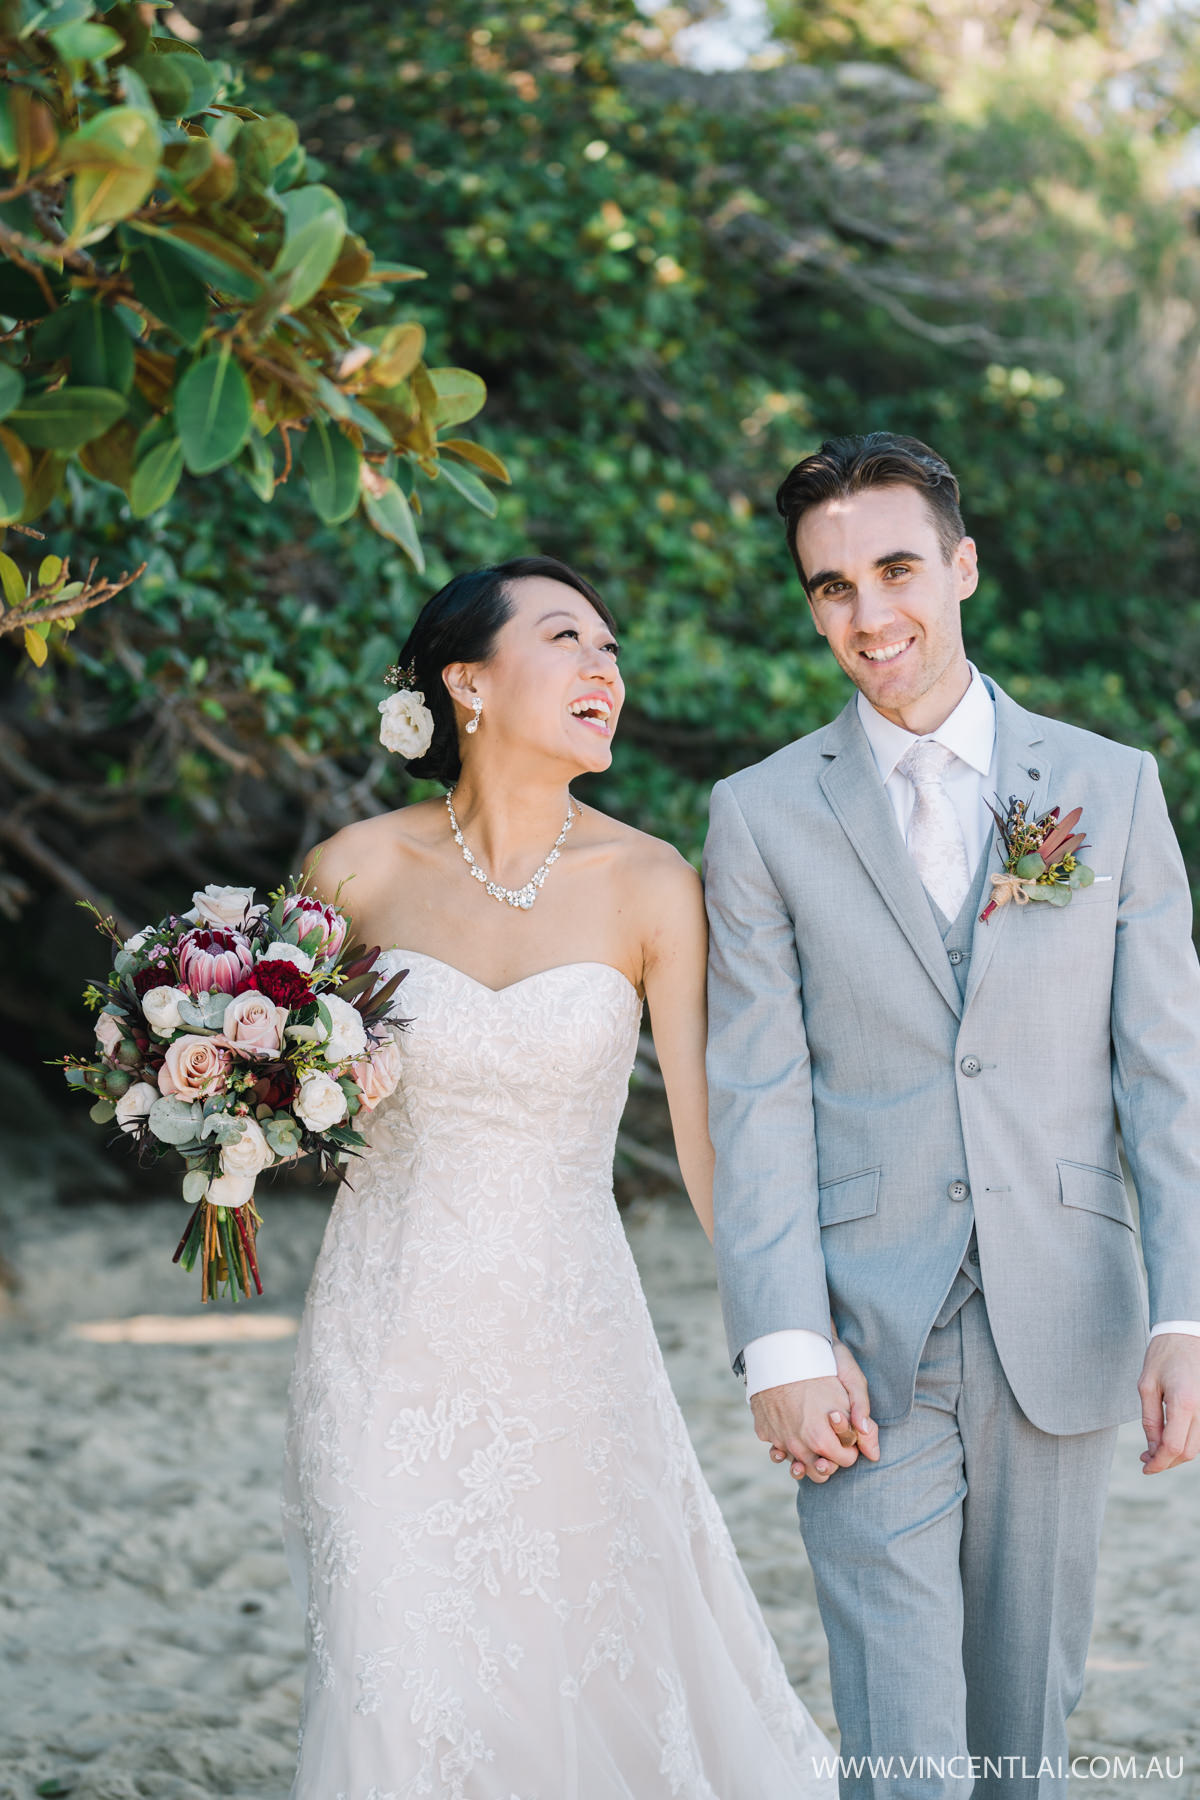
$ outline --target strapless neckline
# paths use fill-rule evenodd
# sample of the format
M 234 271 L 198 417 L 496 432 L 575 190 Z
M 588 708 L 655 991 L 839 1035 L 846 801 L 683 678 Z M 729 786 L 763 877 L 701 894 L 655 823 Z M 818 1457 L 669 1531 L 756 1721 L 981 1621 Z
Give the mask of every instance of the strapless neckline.
M 623 984 L 641 1005 L 642 997 L 627 976 L 613 965 L 600 960 L 585 959 L 553 965 L 495 989 L 456 966 L 432 954 L 392 945 L 384 950 L 380 954 L 405 958 L 418 957 L 452 973 L 471 986 L 495 998 L 511 993 L 534 982 L 551 976 L 582 969 L 593 969 L 605 971 Z

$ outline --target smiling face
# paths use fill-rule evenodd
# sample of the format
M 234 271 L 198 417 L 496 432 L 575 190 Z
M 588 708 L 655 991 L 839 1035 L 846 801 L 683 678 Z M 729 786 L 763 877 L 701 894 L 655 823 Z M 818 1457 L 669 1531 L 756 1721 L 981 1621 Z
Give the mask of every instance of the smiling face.
M 800 517 L 796 541 L 815 625 L 850 680 L 883 715 L 914 732 L 930 732 L 943 722 L 965 692 L 971 677 L 962 641 L 961 602 L 975 590 L 978 578 L 974 541 L 964 536 L 947 560 L 934 518 L 918 489 L 904 484 L 870 489 L 813 507 Z
M 611 629 L 584 596 L 571 587 L 550 577 L 528 576 L 509 584 L 512 613 L 497 635 L 493 653 L 485 664 L 453 665 L 444 671 L 445 682 L 460 708 L 460 723 L 472 716 L 472 692 L 484 702 L 478 735 L 465 739 L 466 756 L 486 746 L 489 755 L 500 749 L 544 756 L 562 765 L 567 780 L 576 774 L 606 770 L 612 761 L 612 740 L 624 697 L 624 686 L 617 664 L 618 647 Z

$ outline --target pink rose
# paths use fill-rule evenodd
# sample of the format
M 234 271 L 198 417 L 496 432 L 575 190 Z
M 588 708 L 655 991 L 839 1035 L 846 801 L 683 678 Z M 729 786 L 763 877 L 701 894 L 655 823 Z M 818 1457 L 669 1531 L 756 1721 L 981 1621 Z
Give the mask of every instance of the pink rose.
M 228 1002 L 224 1014 L 220 1042 L 240 1054 L 265 1057 L 278 1056 L 282 1048 L 284 1030 L 288 1017 L 288 1009 L 271 1001 L 262 991 L 246 990 Z
M 95 1037 L 103 1053 L 108 1057 L 114 1054 L 124 1035 L 120 1021 L 111 1013 L 103 1010 L 97 1017 L 95 1025 Z
M 247 938 L 235 930 L 196 928 L 180 938 L 176 950 L 182 982 L 194 995 L 216 990 L 232 994 L 240 992 L 253 968 L 253 954 Z
M 316 930 L 320 934 L 315 944 L 309 947 L 310 953 L 320 960 L 334 961 L 343 945 L 346 934 L 346 921 L 333 907 L 325 906 L 311 895 L 298 894 L 288 896 L 284 903 L 281 917 L 283 928 L 293 923 L 298 923 L 301 940 Z
M 231 1064 L 230 1052 L 217 1039 L 195 1035 L 186 1035 L 175 1040 L 167 1050 L 164 1063 L 158 1074 L 158 1086 L 163 1095 L 193 1100 L 222 1090 Z
M 374 1110 L 379 1103 L 394 1092 L 401 1078 L 402 1064 L 400 1053 L 395 1040 L 389 1036 L 374 1052 L 370 1058 L 352 1062 L 348 1071 L 359 1087 L 363 1106 L 368 1110 Z

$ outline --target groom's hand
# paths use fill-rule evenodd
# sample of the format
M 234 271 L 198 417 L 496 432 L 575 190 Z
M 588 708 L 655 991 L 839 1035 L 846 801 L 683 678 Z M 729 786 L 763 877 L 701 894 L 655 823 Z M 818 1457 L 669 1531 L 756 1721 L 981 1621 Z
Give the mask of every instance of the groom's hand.
M 1144 1474 L 1155 1474 L 1193 1460 L 1200 1452 L 1200 1337 L 1182 1333 L 1166 1332 L 1150 1339 L 1138 1388 L 1142 1404 L 1142 1421 L 1148 1447 L 1141 1455 Z
M 851 1398 L 843 1382 L 836 1375 L 788 1383 L 759 1391 L 751 1399 L 757 1437 L 792 1460 L 793 1472 L 822 1483 L 839 1467 L 851 1467 L 859 1455 L 853 1430 L 844 1427 L 851 1410 Z M 847 1441 L 843 1441 L 829 1418 L 832 1413 L 839 1414 Z

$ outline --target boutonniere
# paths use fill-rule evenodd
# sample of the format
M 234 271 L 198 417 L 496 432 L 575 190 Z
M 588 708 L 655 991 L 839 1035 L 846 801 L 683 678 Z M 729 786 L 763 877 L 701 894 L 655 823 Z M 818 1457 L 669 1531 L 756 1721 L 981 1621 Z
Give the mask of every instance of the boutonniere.
M 1058 807 L 1036 817 L 1030 813 L 1031 802 L 1010 797 L 1005 814 L 989 806 L 1002 838 L 1004 871 L 991 874 L 992 896 L 979 918 L 985 924 L 993 911 L 1013 900 L 1020 905 L 1040 900 L 1059 907 L 1068 906 L 1075 890 L 1091 886 L 1096 879 L 1093 869 L 1078 860 L 1078 853 L 1086 847 L 1085 834 L 1077 831 L 1083 809 L 1077 806 L 1062 819 Z

